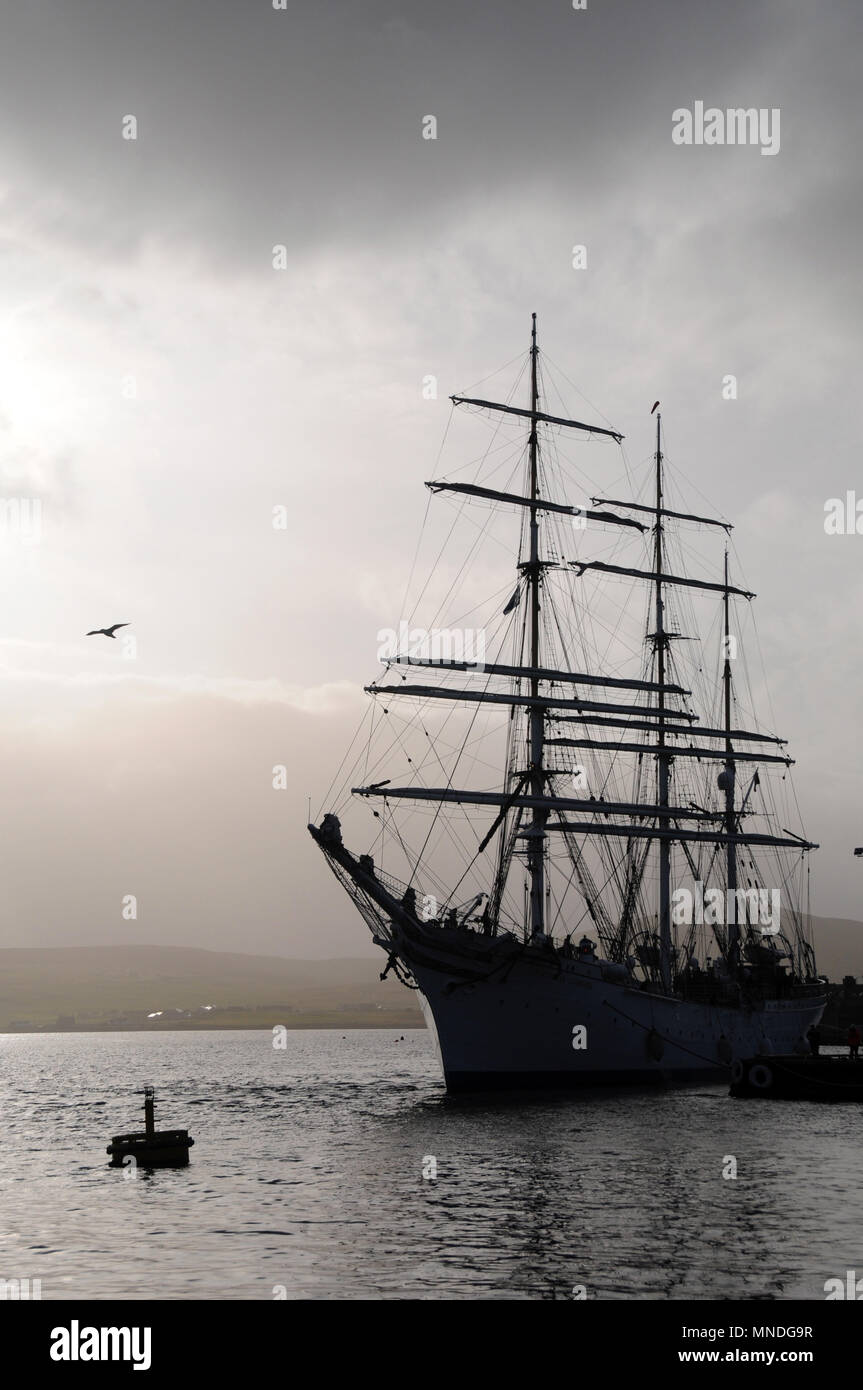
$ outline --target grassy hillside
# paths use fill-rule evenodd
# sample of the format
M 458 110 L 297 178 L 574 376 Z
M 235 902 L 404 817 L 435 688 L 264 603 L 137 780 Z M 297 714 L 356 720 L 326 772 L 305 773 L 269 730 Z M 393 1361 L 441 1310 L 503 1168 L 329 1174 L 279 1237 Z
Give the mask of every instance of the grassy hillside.
M 207 951 L 188 947 L 126 946 L 0 950 L 0 1031 L 54 1027 L 83 1029 L 145 1027 L 149 1029 L 217 1027 L 269 1027 L 278 1022 L 290 1027 L 422 1026 L 422 1017 L 414 996 L 391 976 L 383 983 L 378 979 L 384 958 L 312 961 Z M 148 1020 L 146 1014 L 162 1011 L 161 1018 Z

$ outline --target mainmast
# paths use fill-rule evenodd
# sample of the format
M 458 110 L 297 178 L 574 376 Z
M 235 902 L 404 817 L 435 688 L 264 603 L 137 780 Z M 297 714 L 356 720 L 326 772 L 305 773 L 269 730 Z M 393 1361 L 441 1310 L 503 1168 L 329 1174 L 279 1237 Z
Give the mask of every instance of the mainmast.
M 665 684 L 666 654 L 668 639 L 664 626 L 663 579 L 663 563 L 661 413 L 657 413 L 655 461 L 656 471 L 655 578 L 655 626 L 654 639 L 657 656 L 657 680 L 660 690 L 657 696 L 657 759 L 658 773 L 657 802 L 659 807 L 667 808 L 669 803 L 670 756 L 666 746 L 666 724 L 663 692 Z M 664 991 L 670 994 L 672 979 L 672 950 L 670 908 L 670 839 L 666 833 L 660 837 L 659 852 L 659 922 L 661 979 Z M 667 831 L 669 825 L 668 814 L 659 814 L 660 829 Z
M 731 652 L 728 571 L 728 552 L 726 547 L 724 562 L 724 668 L 723 672 L 725 743 L 726 761 L 724 770 L 719 779 L 719 784 L 725 795 L 725 828 L 727 836 L 734 836 L 736 828 L 735 803 L 735 761 L 731 738 Z M 727 901 L 736 903 L 736 898 L 730 897 L 737 889 L 737 868 L 736 845 L 730 838 L 727 843 L 727 885 L 729 892 Z M 738 963 L 740 931 L 735 912 L 733 921 L 728 925 L 728 961 L 733 965 Z
M 531 350 L 531 423 L 529 445 L 530 501 L 529 554 L 527 569 L 529 597 L 531 700 L 529 719 L 529 759 L 531 794 L 540 799 L 545 791 L 543 751 L 545 711 L 538 702 L 540 687 L 538 672 L 540 668 L 540 601 L 539 508 L 535 505 L 538 497 L 538 444 L 537 433 L 538 399 L 536 317 L 535 312 L 532 316 Z M 548 813 L 544 808 L 533 807 L 528 842 L 527 861 L 530 878 L 530 934 L 533 938 L 544 931 L 544 898 L 545 824 Z

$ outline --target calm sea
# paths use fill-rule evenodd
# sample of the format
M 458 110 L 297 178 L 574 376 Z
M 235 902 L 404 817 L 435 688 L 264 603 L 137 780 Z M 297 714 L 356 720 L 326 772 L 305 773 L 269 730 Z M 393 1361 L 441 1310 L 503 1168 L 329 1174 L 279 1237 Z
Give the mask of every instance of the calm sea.
M 860 1107 L 731 1100 L 721 1087 L 663 1093 L 596 1094 L 525 1102 L 447 1100 L 428 1033 L 382 1031 L 292 1031 L 285 1050 L 274 1050 L 270 1032 L 0 1035 L 0 1278 L 41 1278 L 43 1298 L 272 1299 L 282 1287 L 289 1299 L 424 1298 L 569 1299 L 578 1285 L 593 1299 L 824 1298 L 824 1280 L 863 1268 L 863 1190 L 860 1182 L 863 1129 Z M 156 1127 L 187 1127 L 196 1139 L 188 1169 L 127 1176 L 108 1167 L 105 1147 L 114 1133 L 142 1128 L 141 1086 L 156 1086 Z

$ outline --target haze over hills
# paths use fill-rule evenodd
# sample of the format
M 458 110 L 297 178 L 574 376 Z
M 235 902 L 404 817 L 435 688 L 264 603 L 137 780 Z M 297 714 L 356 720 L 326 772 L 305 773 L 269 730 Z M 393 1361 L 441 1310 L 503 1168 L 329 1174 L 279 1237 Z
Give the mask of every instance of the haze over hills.
M 863 976 L 863 922 L 849 919 L 812 917 L 814 944 L 819 974 L 827 975 L 832 982 L 839 982 L 844 975 Z
M 0 950 L 0 1032 L 26 1029 L 177 1028 L 268 1028 L 279 1022 L 288 1027 L 416 1027 L 424 1024 L 417 999 L 392 976 L 381 983 L 384 955 L 314 960 L 138 944 L 57 948 L 9 948 Z M 863 921 L 815 918 L 814 929 L 819 972 L 838 983 L 846 974 L 863 978 Z
M 424 1023 L 415 997 L 392 977 L 382 983 L 379 978 L 385 957 L 309 961 L 189 948 L 139 945 L 54 948 L 13 948 L 0 950 L 0 1031 L 19 1031 L 27 1027 L 77 1029 L 137 1027 L 156 1028 L 269 1027 L 279 1022 L 288 1027 L 417 1027 Z

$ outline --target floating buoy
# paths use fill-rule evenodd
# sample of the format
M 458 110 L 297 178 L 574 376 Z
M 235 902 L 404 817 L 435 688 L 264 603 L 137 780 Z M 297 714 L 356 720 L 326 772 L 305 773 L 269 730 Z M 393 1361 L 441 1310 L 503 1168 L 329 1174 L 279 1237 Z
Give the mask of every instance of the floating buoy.
M 154 1087 L 144 1087 L 145 1131 L 114 1136 L 107 1149 L 113 1167 L 123 1167 L 126 1159 L 131 1158 L 136 1165 L 151 1168 L 187 1166 L 189 1158 L 189 1149 L 195 1143 L 186 1130 L 156 1131 L 154 1123 Z

